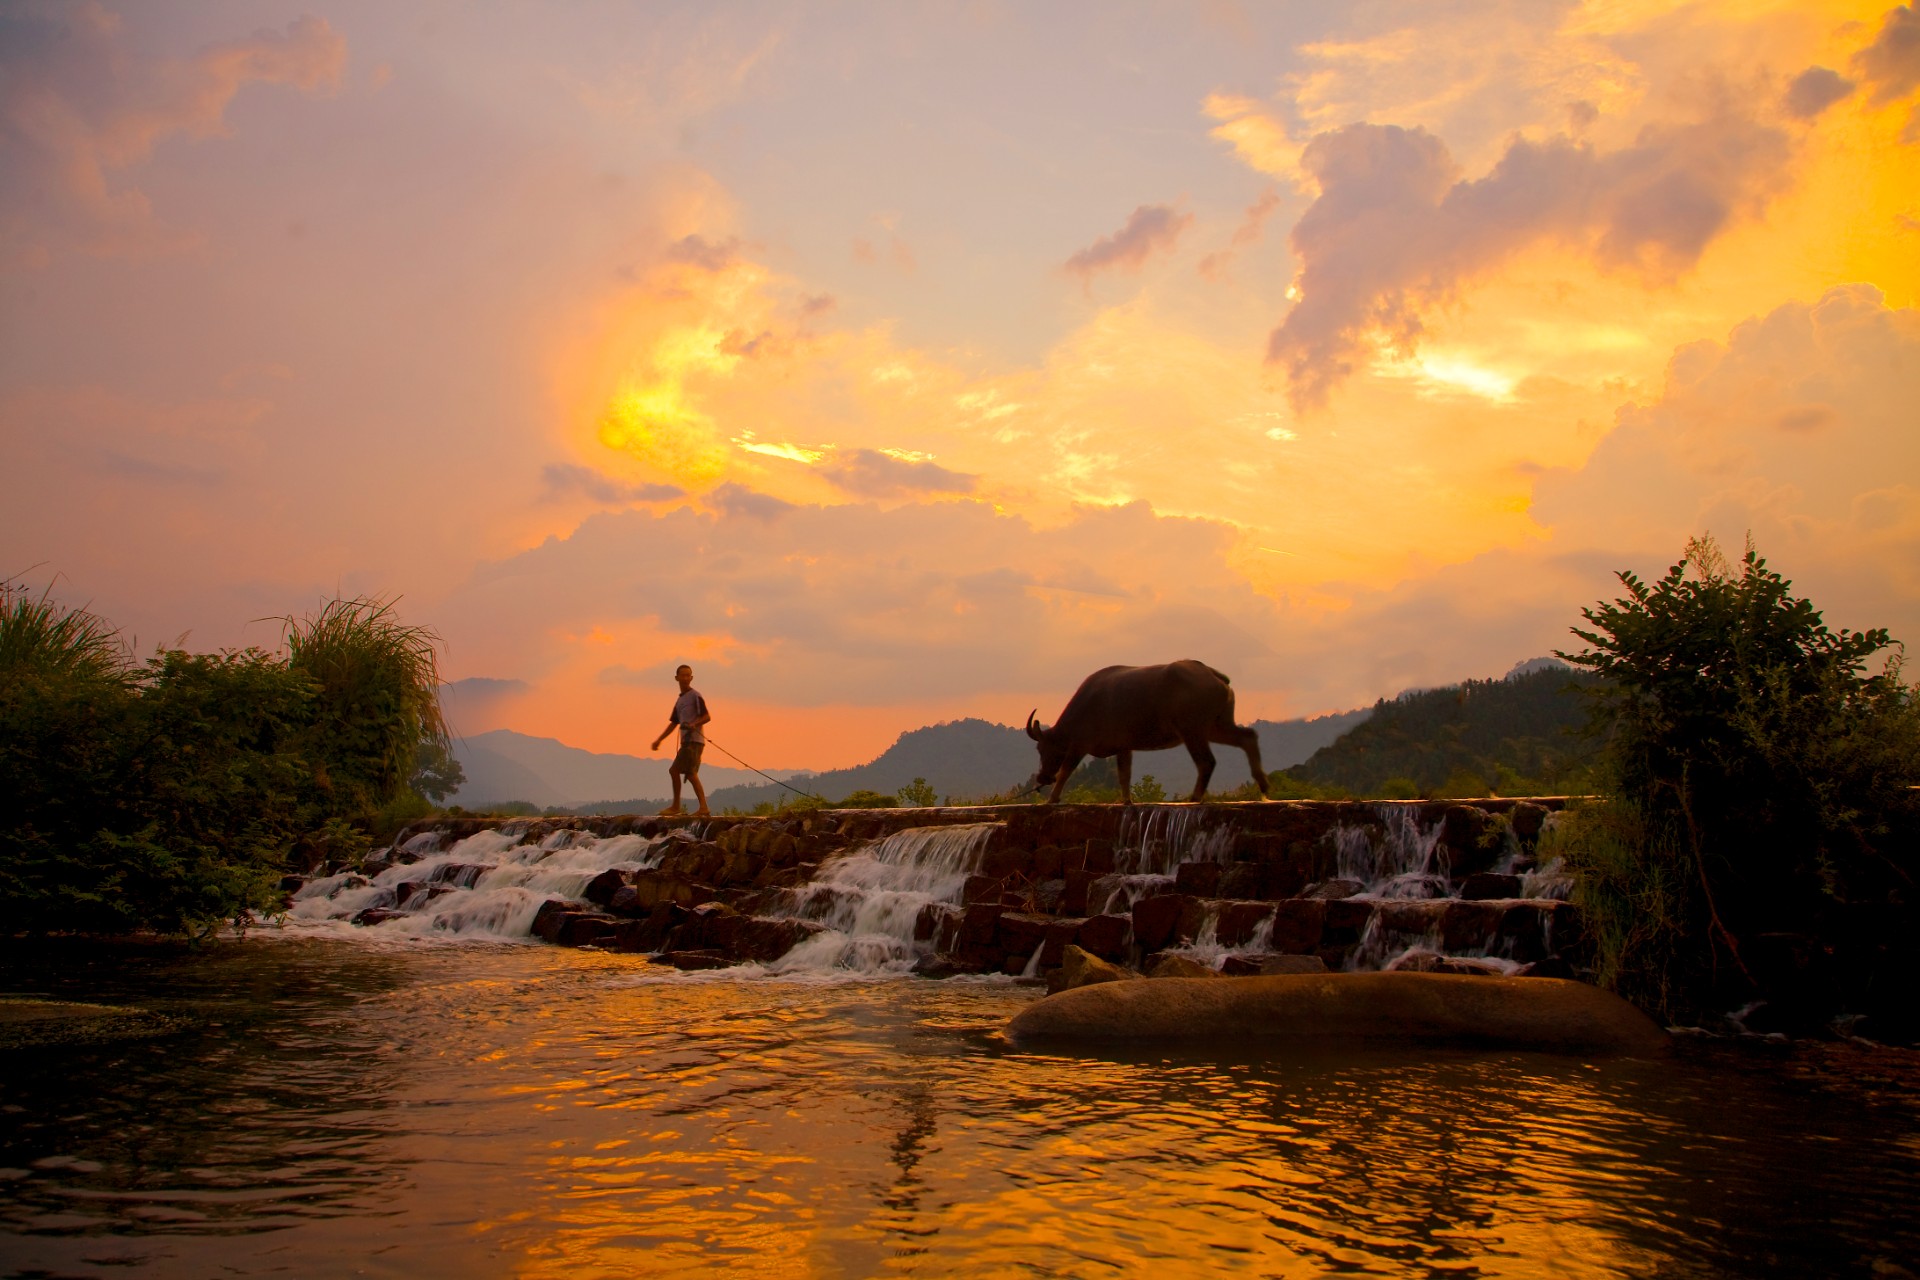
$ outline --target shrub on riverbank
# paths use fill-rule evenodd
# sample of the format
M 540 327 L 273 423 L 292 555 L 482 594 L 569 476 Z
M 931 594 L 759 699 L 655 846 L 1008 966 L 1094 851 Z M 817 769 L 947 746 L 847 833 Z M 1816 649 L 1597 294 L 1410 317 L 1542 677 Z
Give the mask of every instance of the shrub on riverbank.
M 252 649 L 211 655 L 166 649 L 135 665 L 110 622 L 11 590 L 0 606 L 0 792 L 9 798 L 0 822 L 0 933 L 59 931 L 202 933 L 245 912 L 272 910 L 290 858 L 352 857 L 387 822 L 426 803 L 407 785 L 420 742 L 444 741 L 429 634 L 400 624 L 382 602 L 335 602 L 310 619 L 290 623 L 288 656 Z
M 1557 845 L 1577 877 L 1577 895 L 1597 939 L 1602 980 L 1663 1016 L 1690 1020 L 1764 997 L 1779 1015 L 1800 1022 L 1842 1011 L 1895 1010 L 1916 958 L 1916 832 L 1920 832 L 1920 703 L 1893 655 L 1878 674 L 1865 674 L 1868 659 L 1895 645 L 1886 630 L 1836 631 L 1749 547 L 1737 569 L 1708 540 L 1699 540 L 1667 575 L 1651 583 L 1622 572 L 1627 596 L 1583 611 L 1585 651 L 1561 655 L 1603 677 L 1591 695 L 1605 740 L 1609 800 L 1571 815 Z

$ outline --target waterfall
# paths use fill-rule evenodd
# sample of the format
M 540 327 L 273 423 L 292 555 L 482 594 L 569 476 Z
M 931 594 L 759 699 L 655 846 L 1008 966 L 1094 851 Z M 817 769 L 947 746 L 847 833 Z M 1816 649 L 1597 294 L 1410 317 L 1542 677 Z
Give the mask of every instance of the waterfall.
M 1446 858 L 1437 851 L 1443 827 L 1437 822 L 1427 831 L 1420 830 L 1415 805 L 1382 804 L 1374 806 L 1381 823 L 1381 837 L 1377 844 L 1369 828 L 1344 825 L 1331 832 L 1338 853 L 1338 876 L 1361 883 L 1364 895 L 1377 898 L 1435 898 L 1449 895 Z
M 582 831 L 560 830 L 531 845 L 524 840 L 530 824 L 518 823 L 472 835 L 443 849 L 444 833 L 424 833 L 395 851 L 397 857 L 417 857 L 369 877 L 351 871 L 315 880 L 296 891 L 287 917 L 291 925 L 323 929 L 358 924 L 383 936 L 527 941 L 534 916 L 548 898 L 579 899 L 589 881 L 607 869 L 645 869 L 657 865 L 667 840 L 625 835 L 602 839 Z
M 809 884 L 786 891 L 786 901 L 765 913 L 773 917 L 806 920 L 825 925 L 823 931 L 800 943 L 766 969 L 782 974 L 817 973 L 839 970 L 875 975 L 906 972 L 930 947 L 914 939 L 923 910 L 934 904 L 958 907 L 967 877 L 978 872 L 989 837 L 1000 828 L 996 823 L 907 828 L 823 864 Z

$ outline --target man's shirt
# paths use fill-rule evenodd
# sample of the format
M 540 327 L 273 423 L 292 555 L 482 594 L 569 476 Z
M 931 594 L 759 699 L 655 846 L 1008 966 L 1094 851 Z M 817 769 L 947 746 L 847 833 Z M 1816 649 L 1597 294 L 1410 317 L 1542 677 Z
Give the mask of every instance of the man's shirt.
M 703 697 L 691 687 L 677 697 L 670 719 L 679 729 L 681 744 L 705 743 L 704 733 L 697 721 L 709 713 Z

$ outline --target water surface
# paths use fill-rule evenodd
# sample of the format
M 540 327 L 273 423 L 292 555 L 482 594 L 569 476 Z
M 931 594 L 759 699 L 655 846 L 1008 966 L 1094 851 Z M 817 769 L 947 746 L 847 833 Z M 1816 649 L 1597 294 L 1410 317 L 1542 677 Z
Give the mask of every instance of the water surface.
M 1920 1273 L 1920 1090 L 1910 1054 L 1810 1047 L 1784 1057 L 1706 1046 L 1659 1063 L 1504 1053 L 1071 1056 L 1013 1050 L 994 1033 L 1035 991 L 1003 981 L 838 980 L 672 973 L 634 957 L 521 945 L 362 941 L 265 935 L 198 955 L 141 947 L 66 946 L 6 956 L 0 990 L 143 1007 L 178 1020 L 154 1038 L 0 1050 L 0 1271 L 15 1275 L 590 1276 L 705 1274 L 724 1267 L 744 1275 L 1777 1276 Z

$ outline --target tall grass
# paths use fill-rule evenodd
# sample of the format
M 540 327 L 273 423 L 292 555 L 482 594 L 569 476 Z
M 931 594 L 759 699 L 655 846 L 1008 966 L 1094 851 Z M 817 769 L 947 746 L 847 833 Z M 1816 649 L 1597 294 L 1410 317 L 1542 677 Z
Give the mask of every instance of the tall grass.
M 289 668 L 313 681 L 316 687 L 313 728 L 307 750 L 321 788 L 335 798 L 336 808 L 360 814 L 378 811 L 399 796 L 414 772 L 423 743 L 444 750 L 451 739 L 439 704 L 438 635 L 429 628 L 402 623 L 390 599 L 359 597 L 331 601 L 310 616 L 285 618 L 284 640 Z
M 45 594 L 35 599 L 25 587 L 0 582 L 0 678 L 19 679 L 31 674 L 49 678 L 71 678 L 110 682 L 124 681 L 130 675 L 130 656 L 118 630 L 105 620 L 85 610 L 64 608 Z

